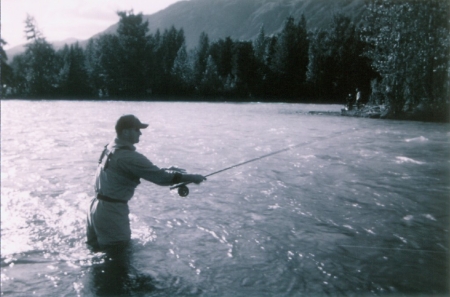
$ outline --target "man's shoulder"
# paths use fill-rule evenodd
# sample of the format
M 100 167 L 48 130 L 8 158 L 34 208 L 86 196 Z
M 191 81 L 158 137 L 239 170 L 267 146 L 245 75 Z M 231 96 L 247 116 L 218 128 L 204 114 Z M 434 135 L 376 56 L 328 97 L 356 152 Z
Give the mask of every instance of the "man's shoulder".
M 139 152 L 135 150 L 123 149 L 119 148 L 115 150 L 115 154 L 119 160 L 120 159 L 121 159 L 125 161 L 134 162 L 150 162 L 146 156 Z
M 145 156 L 139 152 L 135 150 L 130 149 L 126 147 L 119 147 L 114 149 L 114 153 L 118 155 L 129 156 L 137 156 L 135 157 L 141 156 Z

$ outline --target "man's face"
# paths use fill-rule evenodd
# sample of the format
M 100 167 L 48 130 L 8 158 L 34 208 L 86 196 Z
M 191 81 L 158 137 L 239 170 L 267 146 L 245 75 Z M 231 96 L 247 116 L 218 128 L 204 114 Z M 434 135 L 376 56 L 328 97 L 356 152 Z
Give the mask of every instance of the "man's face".
M 142 135 L 140 129 L 136 128 L 132 128 L 130 129 L 126 129 L 122 132 L 125 136 L 127 141 L 133 144 L 138 143 L 140 135 Z

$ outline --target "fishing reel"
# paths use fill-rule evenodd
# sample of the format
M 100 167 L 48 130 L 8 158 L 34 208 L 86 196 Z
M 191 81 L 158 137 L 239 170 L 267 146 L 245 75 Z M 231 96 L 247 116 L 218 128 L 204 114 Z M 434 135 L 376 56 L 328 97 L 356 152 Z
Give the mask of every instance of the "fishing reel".
M 178 188 L 178 192 L 179 196 L 184 197 L 188 196 L 189 194 L 189 188 L 185 185 L 180 185 Z
M 189 188 L 185 185 L 188 183 L 181 183 L 179 184 L 174 186 L 169 189 L 171 190 L 178 189 L 178 192 L 179 196 L 184 197 L 188 196 L 189 194 Z

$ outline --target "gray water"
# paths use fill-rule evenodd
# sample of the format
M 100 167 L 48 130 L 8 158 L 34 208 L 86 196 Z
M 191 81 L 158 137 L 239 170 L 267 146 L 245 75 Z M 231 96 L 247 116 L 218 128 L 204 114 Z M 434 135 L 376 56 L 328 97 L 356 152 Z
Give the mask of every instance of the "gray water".
M 291 146 L 301 144 L 297 148 L 211 176 L 200 186 L 190 186 L 190 196 L 182 198 L 174 191 L 143 181 L 130 202 L 132 231 L 130 282 L 119 284 L 130 296 L 381 296 L 448 295 L 450 160 L 449 156 L 450 126 L 446 124 L 365 119 L 331 116 L 328 112 L 339 111 L 340 106 L 276 104 L 241 104 L 43 101 L 1 101 L 1 296 L 95 296 L 101 287 L 109 287 L 104 254 L 91 252 L 84 244 L 85 212 L 93 195 L 93 177 L 101 150 L 114 136 L 114 124 L 118 117 L 131 112 L 151 126 L 144 131 L 137 149 L 160 167 L 178 166 L 191 172 L 205 174 Z M 307 111 L 323 111 L 323 114 L 310 115 Z

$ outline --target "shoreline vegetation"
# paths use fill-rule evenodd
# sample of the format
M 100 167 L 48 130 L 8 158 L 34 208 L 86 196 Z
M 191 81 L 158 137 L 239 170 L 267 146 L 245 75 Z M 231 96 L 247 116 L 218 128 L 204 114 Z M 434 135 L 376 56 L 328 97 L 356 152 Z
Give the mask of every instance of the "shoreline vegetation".
M 310 110 L 305 112 L 305 114 L 353 117 L 390 120 L 397 120 L 416 121 L 442 123 L 450 123 L 450 108 L 444 109 L 439 112 L 435 110 L 427 110 L 422 106 L 410 112 L 404 112 L 400 115 L 392 115 L 389 109 L 384 105 L 374 105 L 368 104 L 358 108 L 355 104 L 350 111 L 348 107 L 343 105 L 340 111 L 324 111 Z M 168 98 L 160 98 L 157 100 L 138 98 L 133 99 L 129 98 L 125 100 L 116 98 L 100 99 L 87 99 L 85 98 L 81 99 L 53 98 L 55 99 L 35 98 L 2 98 L 1 101 L 13 101 L 17 100 L 34 101 L 106 101 L 141 102 L 188 102 L 211 103 L 236 103 L 249 104 L 260 103 L 275 104 L 279 103 L 296 104 L 327 105 L 330 103 L 307 102 L 309 101 L 302 102 L 259 100 L 253 101 L 234 98 L 208 98 L 206 101 L 205 98 L 191 98 L 172 97 Z
M 350 17 L 338 12 L 334 16 L 331 25 L 325 29 L 309 29 L 304 15 L 298 20 L 288 16 L 280 33 L 266 36 L 263 24 L 255 40 L 233 40 L 229 37 L 211 41 L 206 33 L 202 33 L 195 48 L 188 50 L 183 29 L 172 28 L 150 34 L 147 22 L 143 21 L 142 13 L 136 14 L 132 11 L 117 12 L 120 19 L 116 33 L 100 35 L 90 39 L 85 48 L 77 43 L 56 51 L 39 30 L 33 17 L 27 16 L 24 29 L 28 41 L 25 52 L 9 61 L 2 46 L 7 42 L 0 39 L 1 73 L 1 99 L 11 99 L 118 100 L 141 101 L 163 100 L 172 101 L 229 102 L 273 102 L 327 104 L 344 105 L 339 115 L 346 116 L 440 122 L 450 122 L 450 7 L 450 1 L 435 0 L 424 1 L 368 0 L 360 21 L 356 25 Z
M 386 106 L 372 105 L 367 105 L 360 108 L 356 108 L 350 111 L 347 107 L 341 109 L 340 115 L 344 116 L 355 117 L 370 118 L 379 119 L 402 120 L 416 121 L 431 122 L 435 122 L 450 123 L 450 112 L 449 107 L 440 111 L 425 108 L 425 106 L 419 106 L 413 110 L 403 112 L 399 115 L 394 115 Z

